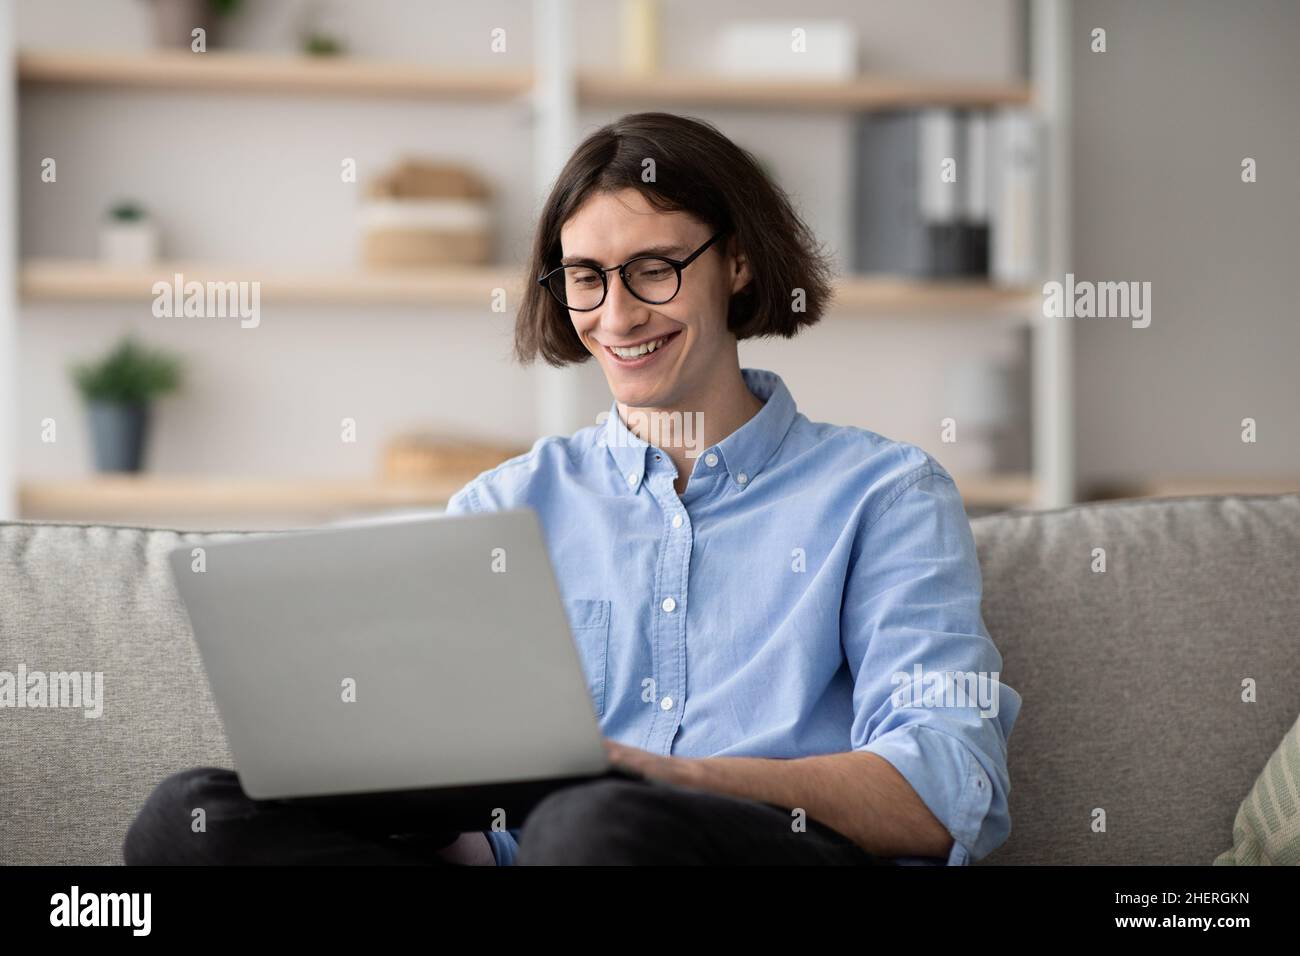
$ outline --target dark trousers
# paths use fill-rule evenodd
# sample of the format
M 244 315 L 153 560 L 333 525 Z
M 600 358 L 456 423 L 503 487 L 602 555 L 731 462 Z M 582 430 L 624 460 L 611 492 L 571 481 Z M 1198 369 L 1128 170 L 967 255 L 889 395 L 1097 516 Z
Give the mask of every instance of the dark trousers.
M 607 779 L 560 789 L 546 796 L 523 821 L 518 865 L 704 865 L 807 864 L 874 865 L 891 863 L 861 850 L 840 833 L 808 818 L 805 829 L 795 830 L 791 811 L 776 806 L 657 782 Z M 396 832 L 384 821 L 340 817 L 294 805 L 248 799 L 232 770 L 198 768 L 171 775 L 156 787 L 129 827 L 122 851 L 126 864 L 439 865 L 437 850 L 452 843 L 459 833 L 437 829 L 436 819 L 418 832 Z

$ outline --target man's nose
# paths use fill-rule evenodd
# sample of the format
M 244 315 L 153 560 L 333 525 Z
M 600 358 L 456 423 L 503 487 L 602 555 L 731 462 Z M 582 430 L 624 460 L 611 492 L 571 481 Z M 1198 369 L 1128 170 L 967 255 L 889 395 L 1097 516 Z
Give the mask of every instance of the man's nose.
M 608 291 L 601 309 L 600 325 L 606 330 L 616 334 L 624 334 L 645 322 L 647 315 L 646 305 L 630 293 L 616 269 L 608 273 Z

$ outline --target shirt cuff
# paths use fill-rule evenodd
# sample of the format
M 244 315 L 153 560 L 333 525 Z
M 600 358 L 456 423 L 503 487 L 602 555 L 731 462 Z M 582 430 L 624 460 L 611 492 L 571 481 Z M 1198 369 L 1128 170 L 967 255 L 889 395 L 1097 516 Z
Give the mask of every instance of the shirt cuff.
M 484 833 L 492 850 L 498 866 L 513 866 L 518 852 L 517 831 L 503 831 L 485 830 Z
M 982 825 L 992 803 L 993 792 L 990 780 L 965 743 L 953 736 L 920 724 L 910 724 L 882 735 L 858 750 L 878 754 L 894 766 L 948 831 L 954 841 L 946 862 L 950 867 L 968 864 Z

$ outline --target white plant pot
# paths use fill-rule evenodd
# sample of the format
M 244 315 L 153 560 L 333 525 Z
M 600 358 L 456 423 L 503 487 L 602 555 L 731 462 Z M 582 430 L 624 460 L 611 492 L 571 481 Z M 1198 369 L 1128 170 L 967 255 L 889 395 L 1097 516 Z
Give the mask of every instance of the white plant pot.
M 192 31 L 197 27 L 205 30 L 208 48 L 213 46 L 212 27 L 216 19 L 209 0 L 153 0 L 154 30 L 156 45 L 161 48 L 176 48 L 191 49 L 193 41 Z
M 104 262 L 119 265 L 146 265 L 156 261 L 158 252 L 158 229 L 152 220 L 129 222 L 110 221 L 101 226 L 100 237 L 101 257 Z

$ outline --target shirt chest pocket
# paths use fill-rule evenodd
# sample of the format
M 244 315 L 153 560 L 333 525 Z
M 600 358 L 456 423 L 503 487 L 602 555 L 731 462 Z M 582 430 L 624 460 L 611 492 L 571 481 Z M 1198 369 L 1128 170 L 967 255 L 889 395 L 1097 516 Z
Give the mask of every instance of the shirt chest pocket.
M 565 601 L 565 608 L 580 662 L 583 669 L 597 718 L 603 717 L 605 708 L 607 659 L 610 624 L 611 602 L 602 600 L 572 599 Z

